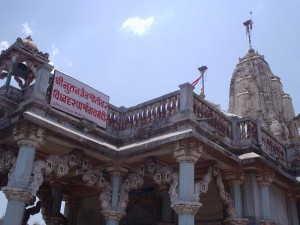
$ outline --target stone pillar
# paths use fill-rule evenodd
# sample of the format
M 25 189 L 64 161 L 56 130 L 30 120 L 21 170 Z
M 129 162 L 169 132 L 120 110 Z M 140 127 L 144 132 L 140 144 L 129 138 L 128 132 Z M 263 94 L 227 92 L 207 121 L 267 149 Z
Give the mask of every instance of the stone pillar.
M 288 206 L 290 217 L 289 217 L 291 221 L 291 225 L 299 225 L 299 218 L 297 206 L 297 199 L 294 193 L 292 192 L 288 192 L 287 194 Z
M 36 126 L 28 124 L 23 123 L 23 124 L 16 126 L 13 131 L 14 139 L 16 140 L 19 147 L 19 152 L 16 163 L 15 167 L 13 167 L 9 175 L 9 180 L 7 186 L 2 188 L 2 190 L 5 194 L 8 201 L 4 221 L 4 225 L 22 225 L 23 215 L 25 210 L 26 204 L 30 202 L 34 197 L 29 189 L 28 189 L 32 172 L 36 149 L 44 143 L 44 130 Z
M 65 203 L 64 214 L 64 215 L 67 220 L 67 225 L 73 225 L 73 222 L 74 218 L 73 220 L 74 215 L 75 207 L 77 203 L 77 200 L 73 198 L 70 196 L 64 196 Z
M 66 218 L 60 213 L 61 206 L 63 195 L 63 185 L 58 183 L 53 182 L 51 185 L 52 189 L 52 194 L 51 192 L 52 198 L 52 203 L 49 216 L 44 216 L 44 219 L 47 225 L 56 225 L 65 224 L 65 222 Z
M 107 165 L 106 169 L 109 173 L 111 178 L 110 181 L 112 189 L 111 192 L 111 209 L 109 210 L 103 210 L 102 208 L 102 212 L 106 220 L 106 225 L 119 225 L 119 221 L 126 215 L 126 212 L 118 208 L 118 204 L 120 196 L 120 190 L 122 182 L 122 177 L 126 175 L 128 172 L 128 167 L 121 163 L 115 162 Z
M 179 86 L 180 88 L 180 111 L 191 110 L 192 112 L 193 108 L 193 92 L 194 86 L 189 83 L 186 83 Z
M 235 170 L 233 171 L 227 171 L 224 173 L 224 177 L 227 182 L 229 185 L 229 190 L 231 198 L 233 199 L 236 216 L 236 218 L 226 218 L 225 223 L 229 225 L 234 224 L 246 225 L 249 222 L 247 218 L 243 218 L 243 214 L 242 207 L 243 207 L 242 200 L 241 186 L 243 183 L 245 175 L 244 171 Z
M 257 180 L 259 185 L 260 191 L 261 200 L 262 220 L 259 221 L 260 225 L 272 225 L 273 223 L 273 221 L 271 219 L 270 208 L 269 189 L 270 184 L 273 182 L 274 175 L 275 174 L 270 171 L 262 171 L 262 172 L 257 174 Z
M 201 155 L 203 146 L 199 145 L 196 141 L 189 141 L 183 142 L 177 143 L 173 151 L 173 156 L 179 164 L 179 194 L 178 199 L 172 201 L 171 206 L 178 215 L 178 225 L 194 225 L 194 216 L 202 205 L 200 202 L 195 200 L 194 177 L 194 164 L 197 162 Z

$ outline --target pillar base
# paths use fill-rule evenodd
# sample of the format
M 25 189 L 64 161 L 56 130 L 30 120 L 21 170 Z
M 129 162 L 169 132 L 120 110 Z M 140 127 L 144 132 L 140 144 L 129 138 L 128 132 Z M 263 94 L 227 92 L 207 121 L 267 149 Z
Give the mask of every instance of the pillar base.
M 198 211 L 202 205 L 200 202 L 192 201 L 194 202 L 188 201 L 182 201 L 178 200 L 171 204 L 171 206 L 177 214 L 188 214 L 195 215 Z
M 247 225 L 249 221 L 247 218 L 228 218 L 224 220 L 225 224 L 228 225 Z
M 65 225 L 66 223 L 66 219 L 61 216 L 62 217 L 43 217 L 43 218 L 47 225 Z
M 259 225 L 276 225 L 276 223 L 271 220 L 260 220 L 259 223 Z
M 28 203 L 29 203 L 33 200 L 34 196 L 27 190 L 29 189 L 19 188 L 6 186 L 2 188 L 2 190 L 6 196 L 7 199 L 10 200 L 14 200 L 23 202 Z

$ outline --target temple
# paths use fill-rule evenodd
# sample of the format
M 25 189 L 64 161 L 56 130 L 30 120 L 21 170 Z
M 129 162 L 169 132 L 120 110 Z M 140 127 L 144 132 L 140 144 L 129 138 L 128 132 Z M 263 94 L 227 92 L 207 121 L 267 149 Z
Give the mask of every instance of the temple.
M 41 210 L 46 225 L 88 225 L 92 224 L 123 225 L 254 225 L 299 225 L 300 163 L 299 115 L 295 115 L 291 98 L 284 92 L 280 78 L 274 75 L 264 57 L 252 48 L 238 62 L 231 79 L 228 112 L 223 111 L 193 92 L 194 87 L 189 83 L 182 84 L 173 92 L 129 108 L 115 106 L 109 102 L 109 97 L 57 71 L 49 64 L 49 55 L 38 50 L 31 37 L 20 38 L 0 55 L 0 78 L 7 81 L 0 89 L 0 182 L 2 190 L 8 200 L 4 221 L 4 225 L 17 225 L 26 224 L 29 216 Z M 61 202 L 65 202 L 64 214 L 60 214 Z M 19 87 L 11 86 L 11 79 L 15 79 Z M 34 206 L 35 197 L 39 198 L 38 204 Z

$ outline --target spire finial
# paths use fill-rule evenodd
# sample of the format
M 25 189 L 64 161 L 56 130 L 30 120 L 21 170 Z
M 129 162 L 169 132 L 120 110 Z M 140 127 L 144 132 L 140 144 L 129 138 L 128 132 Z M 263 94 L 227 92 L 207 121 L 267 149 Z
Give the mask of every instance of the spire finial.
M 251 32 L 253 24 L 252 17 L 252 11 L 250 12 L 251 18 L 243 23 L 243 24 L 246 28 L 246 34 L 249 38 L 249 48 L 252 49 L 251 38 Z

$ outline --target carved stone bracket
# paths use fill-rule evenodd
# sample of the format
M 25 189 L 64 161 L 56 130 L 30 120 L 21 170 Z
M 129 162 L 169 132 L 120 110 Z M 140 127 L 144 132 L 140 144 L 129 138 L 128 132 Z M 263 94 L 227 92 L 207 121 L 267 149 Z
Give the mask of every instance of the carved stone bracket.
M 18 145 L 21 146 L 29 146 L 35 148 L 37 148 L 44 144 L 44 140 L 45 132 L 43 128 L 27 123 L 23 123 L 14 127 L 13 132 L 14 139 L 16 140 Z
M 177 142 L 173 150 L 173 156 L 177 161 L 178 162 L 185 162 L 196 163 L 201 156 L 202 152 L 203 146 L 196 142 L 189 142 L 185 141 L 187 142 Z
M 2 190 L 6 196 L 7 199 L 10 200 L 14 200 L 23 202 L 28 203 L 30 203 L 34 196 L 32 196 L 32 195 L 28 189 L 18 188 L 17 188 L 6 186 L 7 187 L 3 187 Z

